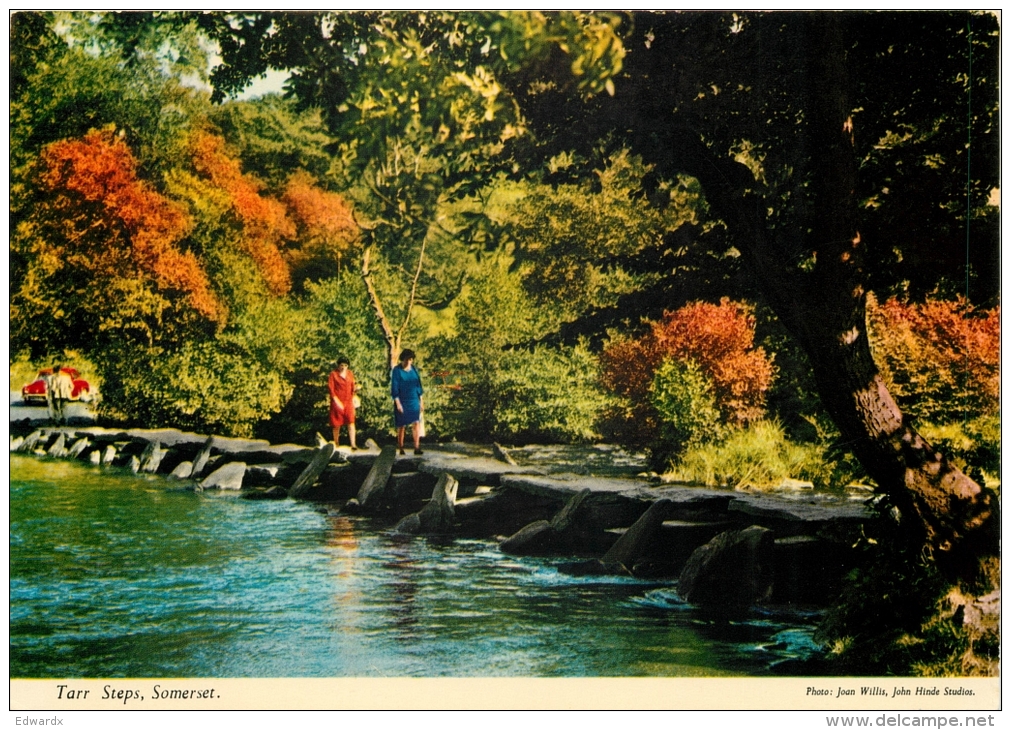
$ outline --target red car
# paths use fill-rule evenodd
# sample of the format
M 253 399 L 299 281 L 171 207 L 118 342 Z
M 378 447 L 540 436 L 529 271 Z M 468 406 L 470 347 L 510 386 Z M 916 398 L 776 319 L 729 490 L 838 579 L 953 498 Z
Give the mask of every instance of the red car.
M 22 389 L 22 398 L 24 402 L 38 401 L 43 403 L 47 402 L 46 389 L 46 377 L 52 374 L 52 368 L 46 368 L 39 371 L 37 379 L 31 383 L 26 385 Z M 79 378 L 79 372 L 73 368 L 65 367 L 60 370 L 66 373 L 72 378 L 74 386 L 70 400 L 82 400 L 86 402 L 92 400 L 90 384 L 85 380 Z

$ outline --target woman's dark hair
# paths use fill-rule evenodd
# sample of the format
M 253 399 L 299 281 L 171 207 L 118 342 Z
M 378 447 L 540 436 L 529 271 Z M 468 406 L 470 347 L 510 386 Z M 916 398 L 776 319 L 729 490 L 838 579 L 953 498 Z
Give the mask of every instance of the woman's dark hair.
M 413 350 L 408 349 L 404 349 L 400 354 L 399 358 L 399 362 L 403 362 L 408 359 L 416 359 L 416 356 Z
M 350 366 L 349 360 L 344 356 L 340 356 L 336 361 L 336 367 L 339 368 L 341 364 L 344 364 Z

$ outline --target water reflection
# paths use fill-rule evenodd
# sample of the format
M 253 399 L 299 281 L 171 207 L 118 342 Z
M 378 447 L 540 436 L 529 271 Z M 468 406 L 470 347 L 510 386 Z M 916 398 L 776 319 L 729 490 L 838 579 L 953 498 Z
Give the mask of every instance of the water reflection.
M 347 614 L 347 607 L 360 604 L 361 595 L 356 578 L 356 570 L 358 565 L 359 541 L 356 535 L 354 523 L 348 517 L 340 515 L 327 516 L 328 528 L 324 543 L 329 555 L 331 567 L 331 575 L 335 578 L 334 583 L 333 603 L 340 613 Z
M 422 567 L 413 554 L 413 545 L 415 541 L 413 537 L 389 536 L 383 540 L 389 551 L 389 559 L 382 563 L 382 568 L 389 573 L 383 576 L 390 591 L 391 626 L 395 632 L 394 638 L 401 642 L 413 642 L 419 638 L 417 630 L 420 620 L 415 603 L 419 588 L 418 584 L 419 578 L 418 572 Z

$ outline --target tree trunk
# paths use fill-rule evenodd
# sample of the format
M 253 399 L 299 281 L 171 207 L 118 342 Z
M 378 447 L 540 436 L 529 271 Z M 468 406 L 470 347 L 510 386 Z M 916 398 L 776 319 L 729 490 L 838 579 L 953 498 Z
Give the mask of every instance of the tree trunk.
M 390 370 L 397 365 L 397 358 L 400 348 L 400 334 L 394 332 L 382 306 L 372 275 L 370 266 L 372 247 L 366 247 L 363 254 L 362 269 L 362 277 L 368 294 L 369 300 L 381 329 L 386 347 L 387 359 Z

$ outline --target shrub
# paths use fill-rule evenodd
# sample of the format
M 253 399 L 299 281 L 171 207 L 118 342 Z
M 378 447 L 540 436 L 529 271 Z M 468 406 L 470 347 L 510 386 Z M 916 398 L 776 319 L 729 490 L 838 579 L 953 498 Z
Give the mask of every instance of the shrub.
M 627 401 L 624 412 L 611 414 L 618 423 L 618 437 L 643 444 L 652 438 L 659 424 L 657 413 L 651 402 L 650 391 L 655 374 L 665 360 L 694 361 L 711 382 L 716 405 L 725 423 L 740 425 L 763 416 L 765 395 L 772 382 L 773 370 L 771 358 L 761 348 L 753 348 L 755 321 L 748 305 L 724 298 L 719 305 L 697 302 L 665 314 L 661 321 L 650 323 L 650 332 L 638 339 L 618 340 L 609 345 L 601 355 L 604 386 Z
M 717 438 L 721 430 L 720 415 L 716 402 L 711 381 L 694 360 L 683 362 L 667 358 L 656 371 L 650 389 L 650 403 L 658 415 L 659 423 L 658 434 L 651 449 L 661 460 L 668 454 L 681 452 L 686 447 Z
M 513 443 L 534 442 L 587 442 L 600 438 L 597 424 L 610 399 L 600 386 L 596 359 L 584 345 L 558 349 L 539 344 L 530 350 L 513 350 L 502 358 L 498 368 L 489 370 L 481 380 L 466 382 L 444 405 L 441 422 L 437 424 L 442 433 L 471 437 L 492 438 Z
M 918 431 L 933 446 L 941 451 L 972 478 L 978 481 L 985 481 L 988 486 L 995 486 L 999 477 L 1001 432 L 999 413 L 979 417 L 965 423 L 953 422 L 937 425 L 926 422 L 917 425 Z

